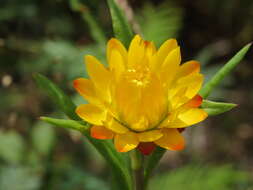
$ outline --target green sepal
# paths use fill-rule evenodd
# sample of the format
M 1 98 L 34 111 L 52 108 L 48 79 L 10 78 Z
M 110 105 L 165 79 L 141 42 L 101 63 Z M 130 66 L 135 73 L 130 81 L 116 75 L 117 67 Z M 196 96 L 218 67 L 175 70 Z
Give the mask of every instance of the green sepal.
M 62 90 L 46 77 L 38 73 L 33 75 L 35 80 L 37 84 L 43 91 L 47 93 L 47 94 L 51 99 L 59 108 L 62 112 L 63 112 L 70 118 L 74 120 L 80 120 L 80 119 L 75 112 L 76 107 L 75 105 L 69 97 L 70 96 L 65 95 L 65 94 Z
M 228 111 L 237 106 L 236 104 L 230 103 L 216 102 L 207 100 L 203 100 L 203 102 L 201 106 L 201 108 L 205 110 L 208 114 L 208 115 L 212 116 L 213 115 L 217 115 Z
M 107 0 L 112 19 L 112 23 L 115 37 L 121 41 L 127 48 L 133 36 L 133 34 L 132 30 L 127 21 L 122 10 L 121 9 L 114 0 Z
M 242 60 L 249 49 L 251 45 L 251 43 L 245 46 L 222 67 L 204 86 L 201 90 L 200 93 L 200 94 L 203 98 L 207 98 L 211 92 L 223 79 L 226 75 L 230 74 L 233 70 L 240 62 Z

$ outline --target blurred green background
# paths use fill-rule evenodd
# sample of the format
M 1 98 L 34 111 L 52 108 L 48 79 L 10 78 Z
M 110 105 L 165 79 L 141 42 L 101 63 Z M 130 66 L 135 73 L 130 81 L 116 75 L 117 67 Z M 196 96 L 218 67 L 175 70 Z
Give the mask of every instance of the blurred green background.
M 39 116 L 55 116 L 60 118 L 65 117 L 35 84 L 32 78 L 32 74 L 38 72 L 47 76 L 55 82 L 79 104 L 84 101 L 74 90 L 72 86 L 72 80 L 85 74 L 85 69 L 83 63 L 83 55 L 90 54 L 97 56 L 101 61 L 105 61 L 105 45 L 107 40 L 113 36 L 109 12 L 105 0 L 1 0 L 0 13 L 0 132 L 0 190 L 111 190 L 110 184 L 109 169 L 101 157 L 85 140 L 79 133 L 55 128 L 38 120 Z M 188 128 L 184 134 L 187 139 L 187 147 L 184 151 L 176 152 L 167 151 L 155 173 L 150 190 L 165 190 L 169 189 L 180 190 L 215 190 L 253 190 L 253 119 L 252 115 L 253 101 L 253 53 L 252 48 L 243 61 L 232 75 L 226 78 L 217 90 L 213 93 L 209 99 L 237 103 L 239 106 L 230 112 L 211 118 L 196 127 Z M 253 40 L 253 0 L 208 0 L 204 1 L 170 0 L 117 0 L 126 14 L 129 21 L 134 27 L 135 32 L 142 34 L 145 39 L 154 41 L 158 45 L 168 38 L 177 38 L 181 46 L 182 56 L 184 61 L 195 59 L 201 62 L 203 71 L 207 80 L 211 76 L 242 47 Z

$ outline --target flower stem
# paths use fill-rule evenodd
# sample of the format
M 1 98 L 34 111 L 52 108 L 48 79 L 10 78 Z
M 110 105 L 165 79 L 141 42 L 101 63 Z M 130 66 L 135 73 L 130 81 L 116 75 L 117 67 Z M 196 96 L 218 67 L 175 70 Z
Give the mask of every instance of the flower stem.
M 144 185 L 144 167 L 143 162 L 144 164 L 144 159 L 143 155 L 136 150 L 134 150 L 133 152 L 132 150 L 130 157 L 131 155 L 131 165 L 133 172 L 135 184 L 135 190 L 145 190 Z

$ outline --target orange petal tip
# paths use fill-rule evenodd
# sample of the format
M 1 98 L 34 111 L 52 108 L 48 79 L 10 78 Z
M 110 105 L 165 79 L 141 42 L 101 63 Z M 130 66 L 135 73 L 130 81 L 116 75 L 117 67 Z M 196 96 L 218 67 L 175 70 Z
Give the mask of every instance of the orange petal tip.
M 75 79 L 73 82 L 74 89 L 75 88 L 77 88 L 78 84 L 78 79 Z
M 187 107 L 195 108 L 199 107 L 202 103 L 203 99 L 200 95 L 197 95 L 195 96 L 188 102 L 186 104 Z
M 183 145 L 185 144 L 179 144 L 174 146 L 173 145 L 172 150 L 178 151 L 183 150 L 185 146 Z
M 114 135 L 113 132 L 109 131 L 109 130 L 102 126 L 92 126 L 90 130 L 90 136 L 96 139 L 104 140 L 107 139 L 112 139 Z

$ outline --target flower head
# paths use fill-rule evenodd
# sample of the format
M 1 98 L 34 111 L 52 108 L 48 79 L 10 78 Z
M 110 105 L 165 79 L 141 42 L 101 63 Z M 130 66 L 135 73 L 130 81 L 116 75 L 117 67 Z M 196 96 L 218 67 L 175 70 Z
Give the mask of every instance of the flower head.
M 189 61 L 180 65 L 181 59 L 180 47 L 178 45 L 176 40 L 170 39 L 163 43 L 161 47 L 157 50 L 153 42 L 145 41 L 137 34 L 131 42 L 128 50 L 116 39 L 112 38 L 107 45 L 107 62 L 109 66 L 105 67 L 94 57 L 89 55 L 85 57 L 85 62 L 90 79 L 81 78 L 74 80 L 74 87 L 89 103 L 77 107 L 76 112 L 82 119 L 92 124 L 90 131 L 91 136 L 98 139 L 114 139 L 114 143 L 118 152 L 126 152 L 138 147 L 144 154 L 148 154 L 156 145 L 171 150 L 180 150 L 184 148 L 184 139 L 180 132 L 182 129 L 200 122 L 207 117 L 207 113 L 198 107 L 202 104 L 202 99 L 198 94 L 203 81 L 203 75 L 199 73 L 200 69 L 200 64 L 196 61 Z

